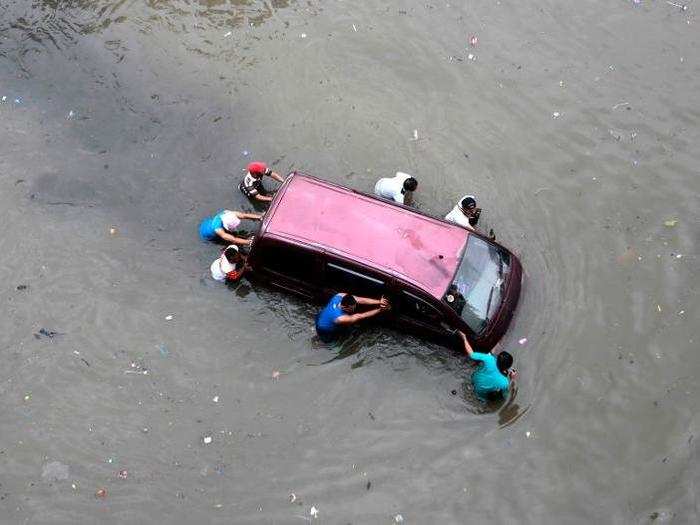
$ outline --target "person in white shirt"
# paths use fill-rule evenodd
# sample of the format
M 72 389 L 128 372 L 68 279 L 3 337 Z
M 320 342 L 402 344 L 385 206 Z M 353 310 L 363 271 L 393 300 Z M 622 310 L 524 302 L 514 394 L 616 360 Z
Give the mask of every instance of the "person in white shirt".
M 242 256 L 236 245 L 230 245 L 222 252 L 221 256 L 212 263 L 210 267 L 211 274 L 213 279 L 219 282 L 225 282 L 229 283 L 236 282 L 242 277 L 246 269 L 245 262 L 245 257 Z
M 476 226 L 479 220 L 482 209 L 478 208 L 475 196 L 471 195 L 465 195 L 445 217 L 446 220 L 470 230 L 480 232 Z M 495 235 L 492 229 L 489 232 L 489 237 L 494 241 Z
M 402 172 L 397 172 L 395 176 L 391 178 L 388 177 L 379 179 L 375 185 L 374 193 L 378 196 L 401 204 L 410 205 L 413 193 L 416 189 L 418 184 L 416 179 L 410 175 Z

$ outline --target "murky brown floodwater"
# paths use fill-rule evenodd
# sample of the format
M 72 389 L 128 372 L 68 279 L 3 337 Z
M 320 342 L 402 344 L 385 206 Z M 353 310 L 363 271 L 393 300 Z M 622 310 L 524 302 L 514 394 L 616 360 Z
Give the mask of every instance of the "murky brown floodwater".
M 700 21 L 694 0 L 685 12 L 663 1 L 423 2 L 159 0 L 0 0 L 0 266 L 2 313 L 0 320 L 0 523 L 300 523 L 304 520 L 336 524 L 393 523 L 399 513 L 406 523 L 698 523 L 699 471 L 698 243 L 700 228 Z M 527 277 L 519 312 L 506 341 L 521 372 L 520 391 L 507 406 L 484 412 L 469 391 L 466 361 L 446 350 L 389 330 L 369 330 L 331 349 L 315 342 L 311 325 L 315 308 L 289 296 L 243 284 L 234 290 L 212 283 L 206 272 L 218 249 L 198 241 L 198 219 L 220 207 L 247 208 L 235 185 L 250 158 L 269 160 L 281 171 L 297 168 L 364 190 L 399 168 L 419 177 L 418 206 L 441 215 L 467 190 L 480 196 L 486 226 L 522 257 Z M 479 36 L 476 48 L 466 48 L 471 34 Z

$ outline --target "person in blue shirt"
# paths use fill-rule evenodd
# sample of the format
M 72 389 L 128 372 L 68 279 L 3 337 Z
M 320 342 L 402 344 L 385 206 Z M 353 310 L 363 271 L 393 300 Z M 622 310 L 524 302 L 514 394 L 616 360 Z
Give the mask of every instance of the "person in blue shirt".
M 330 342 L 346 328 L 360 321 L 374 316 L 391 308 L 389 301 L 384 296 L 380 299 L 375 299 L 357 296 L 346 293 L 338 293 L 332 297 L 326 306 L 317 315 L 315 324 L 318 335 L 325 342 Z M 358 313 L 356 311 L 358 305 L 371 305 L 376 307 L 372 309 Z
M 517 371 L 512 367 L 513 361 L 512 355 L 505 351 L 500 352 L 496 357 L 491 353 L 483 353 L 474 351 L 463 332 L 459 332 L 463 342 L 465 351 L 470 358 L 478 363 L 476 370 L 472 373 L 472 381 L 476 395 L 482 401 L 493 399 L 500 397 L 505 397 L 508 393 L 510 388 L 514 388 L 517 377 Z
M 232 234 L 240 224 L 242 219 L 258 220 L 262 220 L 262 215 L 255 213 L 251 213 L 227 210 L 221 210 L 214 215 L 206 218 L 200 223 L 199 230 L 199 235 L 202 240 L 218 241 L 224 241 L 230 244 L 249 246 L 252 241 Z

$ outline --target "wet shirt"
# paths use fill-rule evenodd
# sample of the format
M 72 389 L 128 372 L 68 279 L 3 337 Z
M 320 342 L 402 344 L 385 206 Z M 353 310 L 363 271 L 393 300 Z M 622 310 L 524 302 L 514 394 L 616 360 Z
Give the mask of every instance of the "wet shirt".
M 445 217 L 446 220 L 453 223 L 466 228 L 473 230 L 474 229 L 470 222 L 470 219 L 467 217 L 459 206 L 458 203 Z
M 391 178 L 388 177 L 379 179 L 375 185 L 374 192 L 377 196 L 403 204 L 405 199 L 405 195 L 403 192 L 403 185 L 406 179 L 412 177 L 407 173 L 397 172 L 395 176 Z
M 242 182 L 240 183 L 239 188 L 244 195 L 248 198 L 254 198 L 255 196 L 260 194 L 265 195 L 266 191 L 264 188 L 262 181 L 262 176 L 257 178 L 253 176 L 250 172 L 247 172 Z M 270 170 L 269 169 L 264 173 L 269 175 Z
M 498 370 L 496 362 L 496 357 L 490 353 L 484 353 L 474 352 L 471 356 L 472 360 L 479 362 L 477 368 L 472 375 L 472 380 L 475 393 L 481 400 L 485 400 L 488 394 L 494 392 L 500 392 L 506 396 L 509 386 L 509 379 Z
M 331 334 L 339 329 L 339 327 L 335 322 L 338 317 L 344 315 L 340 304 L 344 294 L 336 294 L 321 311 L 318 315 L 316 321 L 316 328 L 319 333 Z

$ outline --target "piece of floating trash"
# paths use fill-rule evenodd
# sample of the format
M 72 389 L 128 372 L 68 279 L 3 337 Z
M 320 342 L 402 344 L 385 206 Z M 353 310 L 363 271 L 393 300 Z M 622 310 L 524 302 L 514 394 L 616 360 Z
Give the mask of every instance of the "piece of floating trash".
M 213 439 L 211 436 L 204 436 L 203 438 L 203 442 L 204 444 L 208 444 L 212 443 Z
M 352 26 L 354 31 L 357 32 L 357 28 L 355 24 L 353 22 Z
M 75 114 L 73 110 L 70 110 L 66 118 L 68 119 L 72 119 L 73 118 Z
M 559 86 L 563 88 L 564 86 L 565 88 L 565 84 L 563 80 L 560 80 L 559 82 Z
M 530 431 L 526 431 L 526 433 L 525 434 L 527 438 L 531 437 L 531 433 Z
M 310 515 L 314 518 L 316 518 L 317 517 L 319 513 L 318 509 L 314 506 L 312 506 L 310 510 Z
M 32 394 L 33 393 L 29 392 L 24 395 L 24 400 L 25 402 L 30 400 L 32 396 Z
M 124 480 L 128 478 L 128 471 L 125 469 L 123 469 L 119 471 L 117 475 L 120 479 L 124 479 Z
M 303 39 L 307 37 L 307 34 L 305 33 L 301 33 L 300 37 Z
M 168 321 L 173 319 L 173 315 L 171 314 L 170 314 L 165 317 L 165 320 L 169 320 Z
M 661 306 L 658 304 L 657 303 L 657 308 L 658 312 L 661 312 L 662 310 Z
M 247 156 L 251 153 L 247 150 L 243 150 L 242 153 L 243 156 Z
M 395 523 L 402 523 L 404 520 L 403 516 L 400 514 L 398 514 L 394 516 L 394 519 Z
M 7 96 L 3 96 L 1 100 L 2 102 L 6 102 L 7 98 Z
M 418 140 L 418 131 L 419 130 L 415 129 L 413 131 L 413 136 L 412 140 Z
M 275 371 L 272 372 L 272 378 L 275 379 L 279 379 L 280 375 L 280 371 L 275 370 Z
M 557 118 L 561 116 L 560 112 L 553 112 L 552 114 L 552 118 L 556 119 Z
M 71 487 L 73 490 L 77 490 L 77 484 L 73 482 L 72 484 L 71 482 Z
M 522 345 L 526 344 L 528 340 L 527 338 L 522 338 L 518 340 L 518 342 L 521 346 Z
M 107 496 L 107 492 L 106 489 L 102 488 L 101 488 L 97 490 L 95 494 L 95 497 L 100 498 L 104 498 Z
M 678 219 L 670 219 L 672 220 L 668 220 L 664 221 L 664 226 L 669 227 L 674 227 L 679 222 Z
M 22 104 L 22 98 L 20 97 L 16 98 L 15 98 L 14 102 L 17 104 Z
M 224 34 L 224 37 L 228 37 L 232 35 L 232 31 L 228 31 L 228 32 Z
M 682 258 L 684 256 L 681 254 L 677 254 L 675 257 L 678 259 Z
M 110 227 L 109 232 L 110 235 L 113 236 L 117 234 L 117 229 L 114 227 Z
M 687 5 L 678 4 L 674 2 L 669 1 L 665 2 L 669 5 L 679 8 L 681 11 L 685 11 L 689 8 L 688 7 Z
M 472 35 L 469 39 L 469 42 L 470 46 L 474 47 L 477 45 L 478 41 L 478 39 L 476 35 Z
M 290 503 L 294 503 L 295 502 L 297 498 L 295 494 L 294 493 L 290 493 L 289 498 Z
M 218 403 L 219 399 L 219 396 L 217 395 L 212 398 L 212 400 L 214 403 Z
M 467 57 L 469 60 L 474 61 L 476 60 L 476 56 L 474 55 L 475 54 L 469 53 Z

